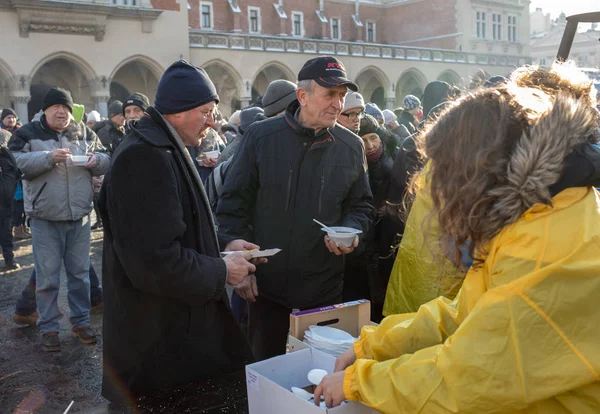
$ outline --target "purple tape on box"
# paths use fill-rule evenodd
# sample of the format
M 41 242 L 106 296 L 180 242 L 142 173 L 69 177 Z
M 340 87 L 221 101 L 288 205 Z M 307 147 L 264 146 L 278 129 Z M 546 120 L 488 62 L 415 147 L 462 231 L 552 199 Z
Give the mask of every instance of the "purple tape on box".
M 340 304 L 317 308 L 302 311 L 294 312 L 291 315 L 298 316 L 310 314 L 326 311 L 338 309 L 351 306 L 355 306 L 363 303 L 367 303 L 370 301 L 363 299 L 359 300 L 347 302 Z

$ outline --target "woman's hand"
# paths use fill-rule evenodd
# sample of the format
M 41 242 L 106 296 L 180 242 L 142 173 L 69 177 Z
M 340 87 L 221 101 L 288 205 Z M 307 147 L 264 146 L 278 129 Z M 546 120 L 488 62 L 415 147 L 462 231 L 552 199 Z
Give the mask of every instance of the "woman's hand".
M 334 372 L 337 372 L 345 370 L 348 367 L 354 364 L 357 358 L 352 345 L 348 350 L 347 350 L 340 356 L 336 359 L 334 368 Z
M 341 371 L 330 375 L 325 376 L 315 390 L 314 395 L 314 402 L 316 406 L 320 406 L 321 396 L 323 396 L 327 407 L 330 408 L 338 406 L 346 399 L 343 390 L 344 377 L 345 371 Z

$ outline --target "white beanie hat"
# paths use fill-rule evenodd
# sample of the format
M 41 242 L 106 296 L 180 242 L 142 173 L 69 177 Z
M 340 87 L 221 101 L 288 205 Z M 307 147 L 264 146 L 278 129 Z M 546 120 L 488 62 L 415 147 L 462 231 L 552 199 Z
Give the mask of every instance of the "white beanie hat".
M 95 110 L 91 110 L 87 117 L 87 122 L 92 121 L 100 122 L 101 120 L 101 116 L 99 112 Z
M 383 110 L 384 123 L 385 125 L 389 125 L 392 121 L 394 121 L 398 119 L 394 112 L 389 109 L 384 109 L 386 110 Z
M 237 110 L 230 116 L 229 121 L 230 124 L 234 124 L 235 126 L 239 127 L 240 123 L 240 115 L 241 111 L 239 110 Z
M 356 92 L 349 92 L 345 97 L 344 105 L 342 113 L 355 108 L 360 108 L 363 110 L 365 109 L 365 105 L 363 97 L 360 93 Z

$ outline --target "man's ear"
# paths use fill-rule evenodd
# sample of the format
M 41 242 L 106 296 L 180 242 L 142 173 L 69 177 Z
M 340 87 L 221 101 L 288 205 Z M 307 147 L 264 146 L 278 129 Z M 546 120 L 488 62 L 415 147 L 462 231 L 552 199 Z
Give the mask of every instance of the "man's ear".
M 302 107 L 306 105 L 307 97 L 308 99 L 308 94 L 306 90 L 298 88 L 296 92 L 297 96 L 297 98 L 301 106 Z

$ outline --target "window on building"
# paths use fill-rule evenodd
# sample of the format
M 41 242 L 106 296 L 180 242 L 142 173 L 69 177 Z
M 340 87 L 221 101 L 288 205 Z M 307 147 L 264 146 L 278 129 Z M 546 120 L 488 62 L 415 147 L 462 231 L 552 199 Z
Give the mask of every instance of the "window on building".
M 366 27 L 367 36 L 366 37 L 366 41 L 371 43 L 375 43 L 376 41 L 376 26 L 375 22 L 369 22 L 368 20 Z
M 248 8 L 249 30 L 250 33 L 260 33 L 261 31 L 261 20 L 260 9 L 259 7 L 255 7 L 249 6 Z
M 494 13 L 493 15 L 492 13 L 493 33 L 493 40 L 501 41 L 502 39 L 502 16 L 499 14 Z
M 517 17 L 513 15 L 509 16 L 508 17 L 508 40 L 511 42 L 517 42 Z
M 206 29 L 214 29 L 213 22 L 213 11 L 212 2 L 200 2 L 201 24 L 201 28 Z
M 138 0 L 111 0 L 111 1 L 113 4 L 122 5 L 137 6 L 138 4 Z
M 545 66 L 546 64 L 546 59 L 544 58 L 540 58 L 539 63 L 540 66 Z
M 477 38 L 484 39 L 487 37 L 487 33 L 486 14 L 485 12 L 477 11 L 476 14 L 476 32 Z
M 294 11 L 292 13 L 292 25 L 293 23 L 292 34 L 294 36 L 304 36 L 304 30 L 303 13 Z
M 334 40 L 340 40 L 341 38 L 341 34 L 340 19 L 338 18 L 332 18 L 330 19 L 331 29 L 331 38 Z

